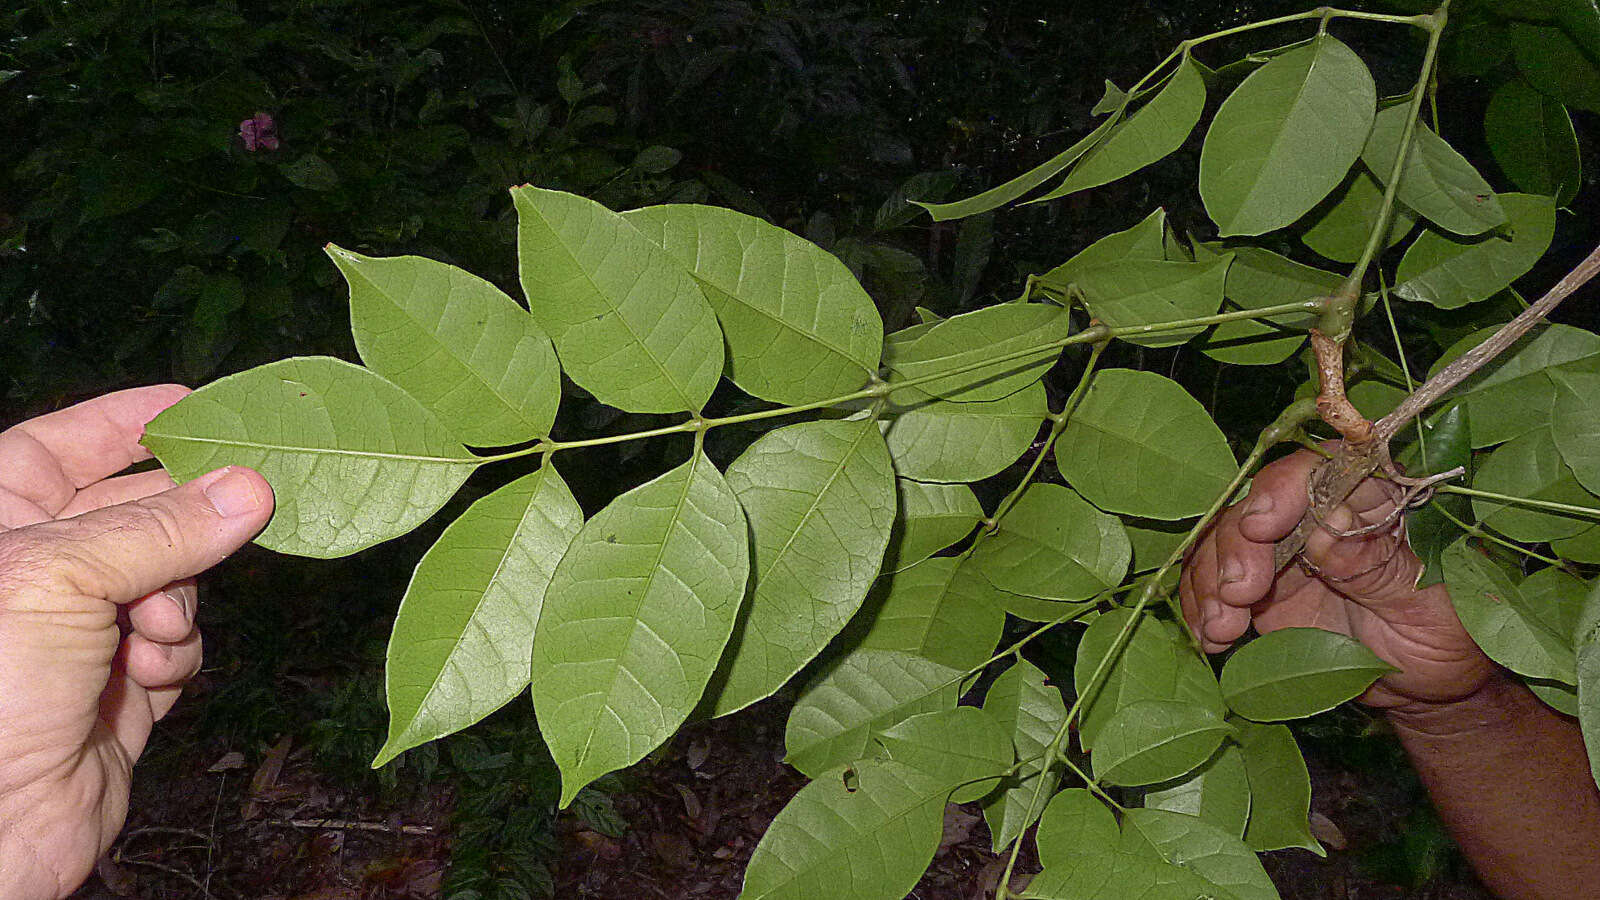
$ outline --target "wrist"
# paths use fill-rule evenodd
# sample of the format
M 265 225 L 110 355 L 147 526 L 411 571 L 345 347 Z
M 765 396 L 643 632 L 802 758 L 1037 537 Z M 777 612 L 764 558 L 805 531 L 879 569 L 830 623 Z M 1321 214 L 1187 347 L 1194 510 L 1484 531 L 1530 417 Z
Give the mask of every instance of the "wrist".
M 1461 697 L 1447 700 L 1414 700 L 1385 709 L 1387 720 L 1398 733 L 1433 738 L 1443 738 L 1498 728 L 1523 716 L 1529 704 L 1540 703 L 1526 688 L 1514 680 L 1502 669 L 1496 667 L 1477 689 Z

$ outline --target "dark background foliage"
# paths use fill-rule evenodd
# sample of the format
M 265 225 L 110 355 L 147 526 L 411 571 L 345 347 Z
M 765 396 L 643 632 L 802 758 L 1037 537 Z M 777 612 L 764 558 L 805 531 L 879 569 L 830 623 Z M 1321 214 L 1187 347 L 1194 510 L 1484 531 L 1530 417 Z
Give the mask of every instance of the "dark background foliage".
M 584 193 L 618 209 L 660 202 L 713 202 L 769 218 L 833 250 L 863 278 L 892 329 L 909 323 L 917 304 L 947 313 L 1017 293 L 1025 276 L 1166 203 L 1178 229 L 1206 229 L 1192 186 L 1194 147 L 1134 178 L 1068 200 L 935 226 L 905 200 L 952 197 L 997 182 L 1053 154 L 1087 129 L 1105 77 L 1127 86 L 1184 36 L 1303 7 L 1285 0 L 1031 3 L 1024 0 L 572 0 L 551 4 L 485 0 L 19 1 L 0 12 L 0 407 L 4 424 L 108 390 L 170 379 L 194 384 L 281 356 L 322 353 L 352 358 L 342 283 L 320 250 L 329 241 L 376 255 L 419 253 L 469 268 L 517 294 L 509 186 L 526 183 Z M 229 747 L 257 759 L 281 734 L 295 734 L 339 777 L 378 792 L 402 793 L 444 779 L 456 790 L 457 895 L 518 896 L 548 888 L 550 774 L 523 703 L 468 734 L 411 753 L 373 776 L 364 766 L 382 736 L 382 643 L 412 563 L 437 533 L 437 525 L 349 560 L 325 564 L 249 550 L 213 577 L 205 609 L 210 664 L 182 729 L 166 729 L 152 756 L 181 768 Z M 1180 376 L 1211 407 L 1243 400 L 1240 434 L 1281 405 L 1300 378 L 1291 368 L 1230 381 L 1204 357 L 1171 352 L 1139 360 Z M 567 476 L 588 507 L 658 468 L 663 446 L 633 444 L 575 461 Z M 1416 46 L 1347 26 L 1386 89 L 1408 84 Z M 1480 72 L 1462 65 L 1444 129 L 1471 148 L 1484 96 Z M 586 432 L 623 427 L 620 414 L 569 390 L 562 426 Z M 613 779 L 580 800 L 580 815 L 602 833 L 620 827 L 606 797 Z M 239 124 L 259 113 L 272 118 L 278 146 L 247 146 Z M 1202 55 L 1220 65 L 1248 47 L 1208 47 Z M 1586 229 L 1565 218 L 1560 243 L 1576 244 Z M 493 484 L 468 489 L 441 521 Z

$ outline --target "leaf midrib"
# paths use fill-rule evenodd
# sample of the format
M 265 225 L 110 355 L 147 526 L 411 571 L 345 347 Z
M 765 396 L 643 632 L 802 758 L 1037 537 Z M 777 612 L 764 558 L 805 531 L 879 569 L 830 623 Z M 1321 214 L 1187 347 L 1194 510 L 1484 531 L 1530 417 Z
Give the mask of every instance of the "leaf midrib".
M 406 454 L 377 451 L 314 447 L 305 447 L 283 444 L 273 444 L 226 438 L 213 438 L 185 435 L 179 435 L 147 430 L 147 436 L 164 440 L 228 446 L 272 452 L 320 455 L 346 456 L 403 461 L 476 466 L 485 461 L 478 457 L 444 457 L 415 454 Z

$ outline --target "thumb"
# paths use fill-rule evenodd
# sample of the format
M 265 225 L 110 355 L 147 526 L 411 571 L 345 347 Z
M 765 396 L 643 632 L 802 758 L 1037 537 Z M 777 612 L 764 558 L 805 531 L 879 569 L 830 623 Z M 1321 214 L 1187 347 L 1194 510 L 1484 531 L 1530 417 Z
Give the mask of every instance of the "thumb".
M 0 535 L 0 573 L 50 592 L 63 591 L 119 603 L 131 602 L 179 579 L 193 576 L 215 565 L 260 532 L 272 514 L 274 497 L 264 477 L 247 468 L 231 466 L 204 475 L 162 493 L 56 521 L 37 524 Z

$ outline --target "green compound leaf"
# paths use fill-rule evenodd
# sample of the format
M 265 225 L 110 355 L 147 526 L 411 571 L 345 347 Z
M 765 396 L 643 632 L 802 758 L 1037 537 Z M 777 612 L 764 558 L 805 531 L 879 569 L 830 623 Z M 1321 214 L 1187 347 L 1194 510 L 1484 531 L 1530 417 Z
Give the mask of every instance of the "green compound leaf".
M 1358 159 L 1375 116 L 1376 89 L 1362 59 L 1336 38 L 1323 34 L 1276 57 L 1248 76 L 1220 106 L 1205 138 L 1200 161 L 1199 188 L 1204 205 L 1223 237 L 1257 235 L 1289 225 L 1311 210 L 1339 184 Z
M 1122 369 L 1099 371 L 1054 448 L 1056 463 L 1070 485 L 1096 506 L 1107 511 L 1164 520 L 1180 519 L 1202 513 L 1231 480 L 1238 467 L 1223 435 L 1203 406 L 1175 382 L 1153 373 Z
M 865 760 L 830 770 L 802 788 L 776 816 L 755 849 L 745 875 L 740 900 L 817 900 L 821 898 L 850 898 L 854 900 L 899 900 L 915 888 L 938 847 L 949 785 L 909 765 L 892 760 Z
M 419 562 L 398 610 L 386 658 L 386 690 L 390 719 L 388 739 L 372 764 L 377 768 L 408 749 L 466 728 L 502 706 L 528 686 L 531 648 L 546 589 L 556 565 L 583 524 L 583 512 L 552 465 L 547 462 L 541 469 L 522 477 L 478 500 L 447 528 Z
M 892 650 L 910 653 L 961 670 L 982 664 L 992 654 L 1004 628 L 1005 610 L 993 602 L 987 592 L 979 593 L 971 589 L 983 580 L 958 576 L 958 569 L 971 567 L 958 557 L 931 558 L 880 580 L 860 617 L 867 621 L 858 648 Z
M 1093 267 L 1078 274 L 1076 282 L 1091 313 L 1106 325 L 1117 328 L 1163 323 L 1215 314 L 1222 304 L 1226 274 L 1233 257 L 1225 256 L 1209 262 L 1188 262 L 1141 260 L 1126 260 Z M 1166 347 L 1183 343 L 1203 331 L 1205 326 L 1140 334 L 1123 334 L 1121 339 L 1146 347 Z
M 1553 680 L 1571 684 L 1576 682 L 1575 663 L 1569 637 L 1547 626 L 1533 611 L 1533 606 L 1506 574 L 1493 562 L 1462 539 L 1447 549 L 1443 556 L 1445 580 L 1456 611 L 1467 631 L 1490 658 L 1509 669 L 1527 677 Z
M 1126 574 L 1131 557 L 1131 547 L 1120 520 L 1094 508 L 1069 488 L 1049 483 L 1032 484 L 1013 508 L 1004 515 L 996 532 L 976 545 L 971 557 L 972 564 L 997 588 L 1011 593 L 1057 601 L 1084 601 L 1119 585 Z
M 877 422 L 864 419 L 815 421 L 780 428 L 762 436 L 728 467 L 728 480 L 748 516 L 754 545 L 753 577 L 748 600 L 711 693 L 715 716 L 730 713 L 773 693 L 810 661 L 859 609 L 881 565 L 895 515 L 895 478 Z
M 898 499 L 897 517 L 886 554 L 884 569 L 888 573 L 906 569 L 968 536 L 984 517 L 984 512 L 971 488 L 964 484 L 927 483 L 899 477 L 896 482 Z
M 1179 701 L 1154 699 L 1137 701 L 1117 709 L 1096 737 L 1092 753 L 1094 772 L 1103 782 L 1126 786 L 1143 785 L 1166 781 L 1189 773 L 1212 756 L 1232 729 L 1216 709 Z
M 1017 761 L 1031 760 L 1001 782 L 1000 789 L 983 803 L 984 816 L 990 831 L 994 853 L 1001 853 L 1037 819 L 1061 779 L 1061 766 L 1045 768 L 1046 754 L 1066 719 L 1066 707 L 1059 689 L 1049 683 L 1045 673 L 1025 660 L 1020 659 L 995 680 L 984 699 L 983 707 L 1010 736 Z M 1042 799 L 1030 819 L 1028 812 L 1037 791 Z M 1038 782 L 1041 777 L 1046 781 L 1041 792 Z
M 341 557 L 409 532 L 445 504 L 480 462 L 447 434 L 445 426 L 413 397 L 367 369 L 329 357 L 299 357 L 267 364 L 212 382 L 161 413 L 147 425 L 142 442 L 180 483 L 225 465 L 244 465 L 261 473 L 274 488 L 276 507 L 273 518 L 255 542 L 278 552 L 320 558 Z
M 1100 142 L 1086 153 L 1058 187 L 1031 202 L 1044 202 L 1114 181 L 1165 158 L 1182 145 L 1199 120 L 1206 101 L 1205 81 L 1197 65 L 1185 57 L 1163 88 L 1150 101 L 1126 118 Z M 1128 102 L 1125 97 L 1118 106 Z
M 1314 251 L 1331 260 L 1348 264 L 1358 262 L 1381 211 L 1384 190 L 1376 178 L 1364 168 L 1358 167 L 1338 190 L 1308 217 L 1309 227 L 1301 236 L 1301 240 Z M 1398 244 L 1415 226 L 1417 215 L 1402 204 L 1393 206 L 1393 218 L 1387 238 L 1386 248 Z
M 567 806 L 580 789 L 599 776 L 637 762 L 677 731 L 700 699 L 732 631 L 751 567 L 746 520 L 732 489 L 698 449 L 688 462 L 616 498 L 585 524 L 557 566 L 547 591 L 532 649 L 532 696 L 541 732 L 562 775 L 561 807 Z
M 1118 608 L 1103 614 L 1090 624 L 1079 644 L 1074 667 L 1075 688 L 1084 700 L 1079 720 L 1081 745 L 1087 749 L 1095 748 L 1108 722 L 1124 707 L 1145 700 L 1169 700 L 1210 709 L 1220 718 L 1226 710 L 1217 682 L 1208 664 L 1199 659 L 1176 626 L 1143 615 L 1123 648 L 1103 676 L 1090 688 L 1091 678 L 1110 652 L 1117 635 L 1126 627 L 1132 613 Z
M 1233 720 L 1236 731 L 1235 737 L 1241 749 L 1251 792 L 1250 816 L 1243 840 L 1251 849 L 1258 852 L 1298 847 L 1324 856 L 1323 848 L 1310 832 L 1309 817 L 1311 790 L 1309 775 L 1303 756 L 1288 726 Z
M 1298 263 L 1264 248 L 1240 247 L 1226 250 L 1234 256 L 1228 269 L 1224 289 L 1226 298 L 1241 309 L 1253 309 L 1311 299 L 1332 294 L 1341 286 L 1343 276 Z M 1220 362 L 1242 365 L 1273 365 L 1293 356 L 1305 340 L 1305 330 L 1314 325 L 1314 313 L 1303 316 L 1276 316 L 1270 322 L 1248 320 L 1218 324 L 1200 345 L 1204 353 Z M 1223 252 L 1221 247 L 1197 245 L 1196 254 L 1201 259 Z
M 550 340 L 526 311 L 490 283 L 455 267 L 421 257 L 371 258 L 328 244 L 325 250 L 349 283 L 352 330 L 356 345 L 366 365 L 407 391 L 442 420 L 463 443 L 479 446 L 508 445 L 547 435 L 560 401 L 559 367 Z
M 1048 413 L 1046 389 L 1037 382 L 1000 400 L 989 402 L 928 401 L 907 406 L 892 406 L 885 412 L 884 437 L 897 474 L 909 478 L 933 482 L 974 482 L 1004 471 L 1029 449 Z
M 826 770 L 874 755 L 868 751 L 875 736 L 905 719 L 918 714 L 954 708 L 959 697 L 961 671 L 905 652 L 860 648 L 833 662 L 801 693 L 790 714 L 785 733 L 786 762 L 815 779 Z
M 1559 102 L 1540 93 L 1521 80 L 1512 80 L 1501 86 L 1490 99 L 1484 121 L 1484 130 L 1490 152 L 1506 176 L 1522 191 L 1555 197 L 1556 206 L 1565 206 L 1572 201 L 1581 183 L 1581 159 L 1578 141 L 1570 115 Z
M 511 190 L 518 215 L 518 251 L 521 283 L 533 315 L 553 339 L 566 375 L 602 402 L 630 412 L 670 412 L 701 409 L 718 382 L 724 363 L 722 335 L 712 308 L 693 279 L 676 260 L 623 219 L 591 199 L 525 186 Z
M 1230 740 L 1224 742 L 1212 756 L 1192 772 L 1168 782 L 1151 785 L 1144 794 L 1144 806 L 1201 818 L 1237 838 L 1243 837 L 1250 814 L 1251 796 L 1243 754 L 1237 743 Z
M 1138 224 L 1129 229 L 1104 236 L 1061 264 L 1038 277 L 1036 285 L 1064 302 L 1069 298 L 1069 288 L 1081 273 L 1102 265 L 1127 260 L 1144 260 L 1159 261 L 1166 258 L 1165 240 L 1167 229 L 1166 211 L 1162 208 L 1157 208 Z
M 1236 835 L 1197 817 L 1170 811 L 1146 808 L 1128 810 L 1123 820 L 1124 846 L 1129 844 L 1129 832 L 1137 834 L 1167 862 L 1197 875 L 1225 890 L 1228 896 L 1240 900 L 1279 900 L 1279 895 L 1257 856 Z
M 1509 26 L 1516 63 L 1524 78 L 1540 92 L 1572 107 L 1600 112 L 1600 71 L 1587 55 L 1561 27 L 1514 22 Z
M 883 323 L 871 298 L 839 259 L 816 245 L 763 220 L 728 209 L 676 203 L 627 211 L 621 215 L 694 275 L 716 313 L 727 341 L 729 377 L 737 386 L 758 398 L 798 406 L 857 390 L 876 372 L 883 344 Z
M 1557 370 L 1552 373 L 1558 388 L 1550 419 L 1552 437 L 1558 450 L 1578 481 L 1590 492 L 1600 492 L 1600 371 Z
M 1070 314 L 1062 307 L 1039 303 L 1012 303 L 987 307 L 941 321 L 911 340 L 891 342 L 885 363 L 904 379 L 913 379 L 977 363 L 1047 344 L 1068 337 Z M 1051 347 L 1019 359 L 977 367 L 961 374 L 934 379 L 890 396 L 897 403 L 910 402 L 918 397 L 911 390 L 951 400 L 968 402 L 1000 400 L 1039 380 L 1060 354 L 1060 347 Z
M 1363 645 L 1347 636 L 1316 628 L 1286 628 L 1260 636 L 1237 650 L 1224 667 L 1219 683 L 1227 706 L 1242 717 L 1256 721 L 1274 721 L 1307 717 L 1332 708 L 1363 693 L 1379 676 L 1394 670 Z
M 1069 167 L 1107 136 L 1120 120 L 1122 114 L 1118 111 L 1073 145 L 1035 168 L 1009 181 L 969 198 L 949 203 L 930 203 L 914 200 L 909 201 L 927 210 L 933 220 L 937 222 L 969 217 L 996 209 L 1023 196 Z
M 884 731 L 876 740 L 888 757 L 922 771 L 952 789 L 950 803 L 965 803 L 977 800 L 990 793 L 998 784 L 1002 773 L 1013 764 L 1013 749 L 1009 736 L 989 713 L 977 707 L 964 706 L 912 716 Z
M 1498 232 L 1470 239 L 1455 239 L 1433 230 L 1425 230 L 1406 251 L 1397 269 L 1394 295 L 1407 300 L 1427 303 L 1443 309 L 1453 309 L 1489 298 L 1529 271 L 1549 247 L 1554 235 L 1555 217 L 1554 201 L 1549 197 L 1526 194 L 1503 194 L 1498 196 L 1510 220 L 1509 235 Z
M 1410 154 L 1397 193 L 1398 200 L 1442 229 L 1461 235 L 1476 235 L 1505 224 L 1507 217 L 1493 190 L 1473 166 L 1441 137 L 1419 122 L 1414 131 Z M 1404 129 L 1410 118 L 1410 103 L 1402 103 L 1382 110 L 1377 114 L 1362 154 L 1363 162 L 1381 183 L 1385 183 L 1397 158 Z
M 1541 429 L 1518 437 L 1495 449 L 1481 465 L 1473 481 L 1474 489 L 1508 496 L 1590 507 L 1600 506 L 1595 497 L 1583 488 L 1561 456 L 1549 429 Z M 1594 518 L 1575 514 L 1547 511 L 1475 496 L 1471 505 L 1479 522 L 1514 540 L 1540 542 L 1576 536 L 1594 526 Z

